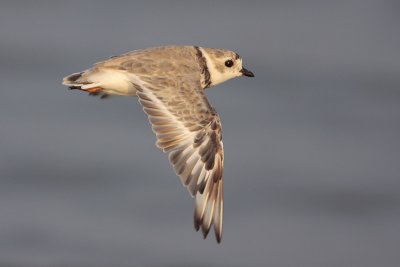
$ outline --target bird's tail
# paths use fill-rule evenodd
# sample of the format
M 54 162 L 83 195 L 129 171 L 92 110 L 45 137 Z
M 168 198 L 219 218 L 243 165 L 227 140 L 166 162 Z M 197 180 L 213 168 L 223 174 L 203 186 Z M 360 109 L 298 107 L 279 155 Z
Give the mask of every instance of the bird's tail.
M 89 79 L 90 77 L 91 76 L 87 74 L 87 71 L 82 71 L 84 72 L 74 73 L 63 78 L 63 85 L 67 86 L 71 89 L 80 89 L 84 90 L 95 87 L 99 86 L 99 84 L 95 83 L 94 83 Z
M 99 95 L 103 90 L 99 83 L 94 82 L 90 80 L 91 75 L 90 74 L 90 69 L 89 71 L 85 71 L 77 73 L 74 73 L 63 78 L 63 85 L 67 86 L 71 89 L 76 89 L 85 91 L 89 93 L 89 95 Z M 109 96 L 106 94 L 102 94 L 101 97 L 103 98 Z

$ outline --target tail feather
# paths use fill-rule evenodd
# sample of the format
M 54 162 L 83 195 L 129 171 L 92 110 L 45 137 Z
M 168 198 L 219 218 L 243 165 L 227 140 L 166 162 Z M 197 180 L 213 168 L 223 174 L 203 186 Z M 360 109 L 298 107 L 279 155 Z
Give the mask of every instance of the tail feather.
M 79 81 L 79 80 L 82 76 L 83 72 L 79 72 L 81 73 L 74 73 L 63 78 L 63 85 L 65 85 L 69 87 L 71 89 L 81 89 L 82 82 L 81 84 Z
M 98 86 L 100 84 L 96 83 L 93 83 L 87 80 L 88 79 L 84 77 L 85 72 L 81 72 L 79 73 L 74 73 L 63 78 L 63 84 L 67 86 L 72 90 L 75 89 L 82 90 L 88 92 L 90 96 L 100 96 L 101 99 L 109 98 L 111 96 L 103 91 L 102 88 Z
M 83 90 L 99 86 L 99 84 L 98 83 L 94 83 L 89 80 L 84 76 L 88 76 L 89 75 L 85 75 L 85 72 L 81 72 L 79 73 L 74 73 L 63 78 L 63 85 L 65 85 L 69 87 L 71 89 L 83 89 Z
M 81 73 L 75 73 L 65 77 L 63 81 L 65 83 L 71 83 L 75 82 L 82 76 L 83 72 L 79 72 Z

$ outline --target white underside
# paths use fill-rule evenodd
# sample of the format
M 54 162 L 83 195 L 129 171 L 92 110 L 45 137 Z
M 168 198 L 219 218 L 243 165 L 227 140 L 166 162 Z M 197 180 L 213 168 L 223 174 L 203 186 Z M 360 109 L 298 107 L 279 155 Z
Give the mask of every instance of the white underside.
M 110 70 L 104 69 L 104 70 L 94 73 L 90 77 L 91 82 L 103 88 L 103 92 L 107 94 L 113 95 L 130 96 L 135 96 L 137 88 L 133 85 L 136 84 L 141 85 L 142 83 L 139 78 L 135 75 L 124 71 L 114 70 Z

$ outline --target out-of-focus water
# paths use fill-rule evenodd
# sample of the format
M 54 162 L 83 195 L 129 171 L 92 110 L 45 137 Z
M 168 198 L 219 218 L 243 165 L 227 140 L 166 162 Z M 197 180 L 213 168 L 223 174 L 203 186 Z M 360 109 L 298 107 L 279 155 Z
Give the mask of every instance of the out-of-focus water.
M 400 36 L 398 30 L 400 19 L 400 6 L 397 1 L 343 1 L 199 2 L 103 2 L 99 1 L 65 2 L 38 1 L 34 2 L 9 1 L 0 3 L 0 266 L 244 266 L 251 265 L 274 266 L 399 266 L 400 228 Z M 257 78 L 232 80 L 206 92 L 223 120 L 225 155 L 225 215 L 223 244 L 218 246 L 212 237 L 204 241 L 192 226 L 193 202 L 170 167 L 166 156 L 154 147 L 155 138 L 136 98 L 116 98 L 101 100 L 65 88 L 60 84 L 63 76 L 86 68 L 101 59 L 130 50 L 165 44 L 191 44 L 232 49 L 240 53 L 247 68 L 255 72 Z

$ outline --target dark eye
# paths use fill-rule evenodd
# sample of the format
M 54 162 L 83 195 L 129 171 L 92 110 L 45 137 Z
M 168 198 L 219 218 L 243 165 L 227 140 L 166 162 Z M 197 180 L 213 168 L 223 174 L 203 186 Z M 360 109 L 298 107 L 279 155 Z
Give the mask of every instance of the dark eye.
M 233 62 L 232 60 L 229 60 L 225 61 L 225 66 L 228 67 L 232 67 L 234 63 Z

